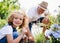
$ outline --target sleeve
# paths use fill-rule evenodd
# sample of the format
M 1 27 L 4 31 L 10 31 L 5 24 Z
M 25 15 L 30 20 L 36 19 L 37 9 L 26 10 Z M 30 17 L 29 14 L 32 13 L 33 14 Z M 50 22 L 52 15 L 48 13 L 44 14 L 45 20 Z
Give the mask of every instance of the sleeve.
M 32 19 L 33 17 L 33 8 L 30 8 L 27 12 L 27 16 Z
M 7 26 L 2 29 L 2 34 L 12 34 L 13 30 L 12 32 L 12 27 L 11 26 Z

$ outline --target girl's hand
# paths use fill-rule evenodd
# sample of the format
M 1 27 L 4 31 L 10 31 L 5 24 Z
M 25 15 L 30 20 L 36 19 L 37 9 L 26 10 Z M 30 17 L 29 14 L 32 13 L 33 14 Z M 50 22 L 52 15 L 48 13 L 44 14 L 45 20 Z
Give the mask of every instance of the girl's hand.
M 27 34 L 27 29 L 22 29 L 22 34 Z
M 34 38 L 31 36 L 29 36 L 29 40 L 32 41 L 34 41 Z

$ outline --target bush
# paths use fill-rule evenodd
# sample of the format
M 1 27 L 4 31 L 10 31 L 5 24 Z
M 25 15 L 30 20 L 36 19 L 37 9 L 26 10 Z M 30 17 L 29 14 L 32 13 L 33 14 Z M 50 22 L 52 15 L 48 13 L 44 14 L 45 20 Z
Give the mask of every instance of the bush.
M 42 34 L 44 33 L 40 34 L 37 36 L 36 37 L 36 43 L 45 43 L 46 40 L 44 34 Z
M 16 10 L 20 9 L 20 4 L 16 2 L 19 0 L 2 0 L 4 1 L 0 2 L 0 18 L 2 19 L 6 19 L 6 18 L 12 10 Z
M 2 21 L 0 18 L 0 28 L 4 26 L 6 24 L 6 20 L 2 19 Z

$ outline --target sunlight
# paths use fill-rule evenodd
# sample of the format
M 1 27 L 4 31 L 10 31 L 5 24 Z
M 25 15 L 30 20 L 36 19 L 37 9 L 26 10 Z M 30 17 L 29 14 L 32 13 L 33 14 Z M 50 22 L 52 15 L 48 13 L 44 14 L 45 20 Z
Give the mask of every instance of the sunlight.
M 59 9 L 58 8 L 58 7 L 60 3 L 60 0 L 19 0 L 20 5 L 21 3 L 21 8 L 22 8 L 27 11 L 30 7 L 34 7 L 33 6 L 38 4 L 43 1 L 44 1 L 48 2 L 49 6 L 48 4 L 48 8 L 52 15 L 56 15 L 57 13 L 57 10 L 56 12 L 54 11 Z

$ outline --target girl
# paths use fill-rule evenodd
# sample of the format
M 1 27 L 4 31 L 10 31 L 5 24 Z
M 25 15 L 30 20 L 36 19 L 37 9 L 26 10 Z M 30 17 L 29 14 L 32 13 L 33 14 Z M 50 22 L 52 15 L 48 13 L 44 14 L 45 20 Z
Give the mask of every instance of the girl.
M 28 36 L 28 40 L 29 39 L 33 40 L 33 38 L 28 28 L 27 29 L 28 24 L 28 20 L 27 17 L 23 11 L 13 11 L 8 19 L 8 24 L 1 29 L 0 32 L 0 43 L 20 43 L 22 38 L 23 38 L 24 35 Z M 19 34 L 16 29 L 18 26 L 21 30 L 22 28 L 22 32 Z

